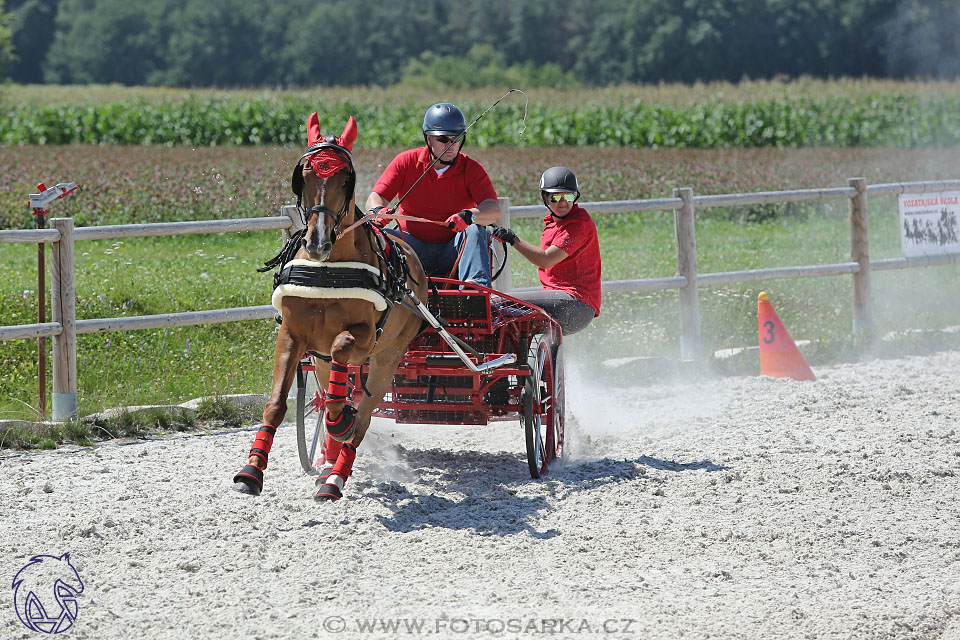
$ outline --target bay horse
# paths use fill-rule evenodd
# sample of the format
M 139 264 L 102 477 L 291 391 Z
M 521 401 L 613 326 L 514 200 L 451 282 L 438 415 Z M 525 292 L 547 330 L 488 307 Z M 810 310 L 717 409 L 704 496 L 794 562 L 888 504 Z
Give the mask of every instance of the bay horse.
M 351 152 L 358 132 L 352 115 L 340 137 L 321 135 L 316 111 L 307 121 L 308 147 L 294 169 L 291 186 L 297 197 L 305 228 L 290 238 L 281 252 L 261 272 L 278 265 L 272 304 L 282 313 L 275 351 L 272 390 L 245 467 L 233 478 L 236 490 L 259 496 L 274 436 L 286 413 L 288 395 L 300 360 L 307 352 L 316 355 L 318 385 L 325 390 L 326 428 L 324 459 L 315 500 L 338 500 L 354 463 L 357 449 L 368 429 L 372 413 L 384 396 L 412 338 L 421 330 L 421 319 L 404 300 L 411 291 L 419 299 L 426 299 L 427 279 L 418 257 L 407 244 L 382 234 L 355 205 L 356 174 Z M 369 375 L 362 385 L 365 391 L 357 407 L 348 404 L 347 364 L 360 365 L 369 360 Z

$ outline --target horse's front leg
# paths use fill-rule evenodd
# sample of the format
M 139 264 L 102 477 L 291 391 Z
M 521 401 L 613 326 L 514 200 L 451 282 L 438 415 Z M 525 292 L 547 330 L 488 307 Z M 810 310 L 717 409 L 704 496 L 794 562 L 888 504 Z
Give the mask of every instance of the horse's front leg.
M 293 380 L 296 367 L 303 353 L 303 346 L 294 340 L 285 326 L 281 326 L 276 347 L 272 390 L 263 414 L 263 422 L 257 433 L 249 454 L 248 463 L 234 478 L 235 488 L 242 493 L 257 495 L 261 493 L 263 485 L 263 472 L 267 467 L 268 458 L 276 431 L 285 416 L 287 405 L 286 400 Z
M 357 409 L 347 403 L 349 391 L 347 364 L 362 365 L 373 346 L 373 328 L 368 325 L 361 324 L 352 326 L 335 337 L 331 347 L 331 360 L 325 405 L 325 422 L 326 434 L 324 447 L 325 467 L 319 478 L 321 483 L 315 496 L 316 500 L 335 500 L 341 498 L 342 488 L 350 475 L 356 455 L 358 416 Z
M 332 450 L 336 452 L 336 463 L 321 476 L 322 481 L 315 496 L 315 500 L 338 500 L 342 495 L 342 490 L 345 480 L 349 476 L 356 454 L 356 450 L 365 436 L 370 424 L 372 413 L 380 403 L 391 384 L 393 376 L 404 354 L 404 349 L 397 352 L 383 353 L 371 358 L 369 372 L 366 382 L 370 395 L 364 394 L 354 417 L 352 434 L 349 440 L 341 444 L 328 435 L 327 442 L 328 465 L 334 462 L 330 456 Z M 337 473 L 336 468 L 341 465 L 346 473 Z

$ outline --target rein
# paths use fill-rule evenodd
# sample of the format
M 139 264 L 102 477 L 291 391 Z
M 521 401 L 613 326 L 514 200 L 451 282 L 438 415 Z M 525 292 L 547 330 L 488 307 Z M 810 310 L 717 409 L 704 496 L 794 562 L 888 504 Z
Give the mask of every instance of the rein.
M 356 174 L 350 151 L 335 142 L 330 136 L 325 141 L 312 144 L 299 159 L 294 169 L 291 186 L 298 199 L 298 209 L 305 227 L 291 235 L 278 255 L 256 270 L 262 273 L 278 266 L 278 272 L 274 274 L 274 294 L 298 295 L 294 290 L 298 287 L 318 292 L 323 290 L 336 291 L 341 295 L 369 299 L 363 292 L 371 292 L 382 300 L 382 314 L 375 327 L 376 335 L 375 344 L 379 341 L 386 323 L 394 306 L 405 298 L 409 292 L 407 281 L 412 278 L 404 254 L 389 237 L 383 236 L 384 246 L 380 247 L 372 238 L 374 214 L 362 215 L 362 210 L 353 206 L 358 219 L 343 230 L 338 229 L 355 197 Z M 331 228 L 331 243 L 358 228 L 363 228 L 378 265 L 370 265 L 374 272 L 347 263 L 323 263 L 319 265 L 302 264 L 295 259 L 308 229 L 308 220 L 314 213 L 333 216 L 334 224 Z M 350 170 L 349 182 L 345 184 L 351 195 L 338 213 L 323 205 L 315 205 L 304 211 L 301 205 L 302 190 L 304 185 L 302 175 L 304 160 L 326 149 L 334 151 Z M 333 297 L 328 294 L 312 295 L 306 291 L 301 297 Z
M 368 213 L 351 225 L 337 234 L 337 240 L 352 230 L 369 221 L 379 218 L 387 220 L 405 220 L 435 224 L 443 226 L 447 226 L 446 221 L 440 221 L 430 220 L 419 217 L 400 214 L 384 214 Z

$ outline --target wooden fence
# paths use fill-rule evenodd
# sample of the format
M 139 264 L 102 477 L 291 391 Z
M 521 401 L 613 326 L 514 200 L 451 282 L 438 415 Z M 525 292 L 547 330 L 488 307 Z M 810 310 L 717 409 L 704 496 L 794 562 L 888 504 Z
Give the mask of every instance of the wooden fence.
M 701 357 L 699 287 L 760 280 L 847 275 L 853 276 L 853 333 L 863 333 L 871 329 L 870 272 L 875 271 L 960 263 L 960 254 L 870 261 L 867 207 L 869 196 L 940 192 L 960 188 L 960 180 L 914 182 L 867 185 L 865 178 L 851 178 L 847 187 L 696 196 L 690 188 L 675 189 L 672 198 L 582 203 L 593 215 L 654 210 L 673 211 L 677 246 L 677 276 L 602 282 L 603 292 L 679 290 L 681 360 L 695 360 Z M 276 230 L 281 230 L 286 237 L 302 224 L 294 207 L 283 207 L 281 216 L 233 220 L 121 225 L 75 228 L 71 218 L 52 218 L 50 230 L 0 230 L 0 244 L 53 243 L 51 288 L 52 322 L 0 327 L 0 340 L 53 337 L 53 420 L 62 420 L 77 415 L 76 336 L 81 334 L 196 325 L 274 318 L 274 308 L 269 305 L 114 318 L 76 320 L 74 277 L 74 242 L 85 240 Z M 843 199 L 849 202 L 851 254 L 849 262 L 699 274 L 697 263 L 694 211 L 714 207 L 735 207 L 773 203 L 830 201 Z M 508 198 L 501 198 L 501 224 L 508 227 L 514 218 L 542 217 L 544 209 L 539 205 L 511 207 Z M 524 291 L 512 288 L 509 263 L 493 286 L 505 291 Z

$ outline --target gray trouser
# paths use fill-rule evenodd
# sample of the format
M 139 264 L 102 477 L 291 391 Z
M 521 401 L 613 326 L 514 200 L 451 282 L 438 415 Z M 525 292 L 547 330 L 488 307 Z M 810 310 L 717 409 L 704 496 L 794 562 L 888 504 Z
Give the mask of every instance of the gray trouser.
M 533 304 L 539 307 L 560 323 L 564 336 L 573 334 L 585 329 L 595 316 L 595 312 L 591 306 L 560 290 L 542 290 L 529 292 L 521 292 L 511 295 L 517 298 Z

